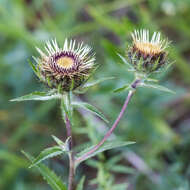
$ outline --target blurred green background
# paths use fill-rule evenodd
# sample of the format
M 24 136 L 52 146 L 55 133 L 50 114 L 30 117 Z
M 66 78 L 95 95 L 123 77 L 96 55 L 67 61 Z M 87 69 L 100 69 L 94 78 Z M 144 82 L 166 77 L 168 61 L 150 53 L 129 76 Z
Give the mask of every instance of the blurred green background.
M 38 81 L 28 63 L 27 59 L 32 59 L 32 55 L 38 56 L 34 46 L 43 47 L 44 41 L 56 37 L 61 46 L 66 37 L 84 41 L 92 46 L 97 56 L 97 62 L 101 65 L 92 78 L 96 79 L 103 77 L 113 76 L 117 79 L 106 81 L 91 89 L 85 94 L 80 96 L 80 98 L 98 107 L 110 120 L 109 126 L 97 118 L 84 112 L 75 112 L 75 125 L 73 129 L 75 146 L 79 149 L 90 144 L 97 143 L 114 120 L 119 112 L 127 92 L 113 93 L 113 90 L 132 80 L 132 76 L 121 63 L 116 53 L 119 52 L 124 55 L 127 47 L 131 43 L 130 32 L 135 29 L 146 28 L 152 32 L 158 30 L 171 41 L 169 57 L 174 63 L 173 67 L 166 73 L 154 76 L 159 79 L 161 84 L 177 92 L 173 95 L 149 89 L 139 89 L 133 98 L 125 115 L 122 119 L 112 138 L 136 141 L 136 144 L 128 147 L 109 151 L 82 164 L 77 172 L 76 181 L 78 181 L 82 175 L 86 175 L 85 190 L 114 190 L 190 190 L 190 95 L 189 91 L 190 79 L 190 0 L 185 0 L 67 0 L 0 0 L 0 140 L 0 190 L 49 190 L 50 188 L 43 180 L 37 170 L 28 168 L 29 164 L 27 160 L 21 153 L 22 149 L 36 156 L 41 150 L 54 144 L 51 135 L 55 135 L 65 140 L 65 130 L 60 111 L 59 102 L 55 101 L 41 102 L 23 102 L 17 103 L 9 102 L 10 99 L 38 90 L 46 90 Z M 68 173 L 68 161 L 66 157 L 62 159 L 58 158 L 44 162 L 66 181 Z

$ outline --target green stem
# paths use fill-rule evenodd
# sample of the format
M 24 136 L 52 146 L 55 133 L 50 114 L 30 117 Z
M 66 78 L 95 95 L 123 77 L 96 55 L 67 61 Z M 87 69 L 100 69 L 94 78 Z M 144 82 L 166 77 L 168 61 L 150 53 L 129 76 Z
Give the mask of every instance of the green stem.
M 67 134 L 67 139 L 70 138 L 69 143 L 69 148 L 70 152 L 69 153 L 69 169 L 68 186 L 68 190 L 73 190 L 74 179 L 75 171 L 75 163 L 74 152 L 72 150 L 73 142 L 72 137 L 71 122 L 70 122 L 68 114 L 72 115 L 70 114 L 72 113 L 68 110 L 72 110 L 70 106 L 71 106 L 71 100 L 70 93 L 67 93 L 63 98 L 61 104 L 61 106 L 63 118 L 65 122 Z
M 68 190 L 73 190 L 74 179 L 75 173 L 75 162 L 74 155 L 73 151 L 71 151 L 69 157 L 69 173 L 68 186 Z

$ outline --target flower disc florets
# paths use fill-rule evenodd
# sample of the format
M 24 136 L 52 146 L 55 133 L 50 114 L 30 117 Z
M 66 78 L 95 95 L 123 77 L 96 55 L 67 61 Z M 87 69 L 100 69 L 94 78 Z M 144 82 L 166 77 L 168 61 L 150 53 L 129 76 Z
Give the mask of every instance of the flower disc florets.
M 67 91 L 74 90 L 82 84 L 87 80 L 94 66 L 95 59 L 94 55 L 92 55 L 90 47 L 82 43 L 78 44 L 74 41 L 71 40 L 69 43 L 66 38 L 63 48 L 59 48 L 56 40 L 48 41 L 45 46 L 46 54 L 38 48 L 36 49 L 40 54 L 41 58 L 34 58 L 37 62 L 37 67 L 39 71 L 39 76 L 41 80 L 51 88 L 58 88 L 63 91 Z
M 167 48 L 168 44 L 167 40 L 161 40 L 160 35 L 160 33 L 154 32 L 152 37 L 150 41 L 149 36 L 149 31 L 144 29 L 142 30 L 135 30 L 132 34 L 133 43 L 132 47 L 128 48 L 127 55 L 134 67 L 138 72 L 150 73 L 156 71 L 164 65 L 166 64 L 167 60 L 167 52 L 164 50 Z

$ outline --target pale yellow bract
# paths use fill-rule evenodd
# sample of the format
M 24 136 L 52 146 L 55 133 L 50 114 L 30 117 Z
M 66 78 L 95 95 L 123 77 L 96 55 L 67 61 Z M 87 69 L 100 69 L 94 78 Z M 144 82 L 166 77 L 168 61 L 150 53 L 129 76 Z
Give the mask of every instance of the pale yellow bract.
M 158 44 L 145 43 L 141 42 L 134 42 L 136 48 L 142 52 L 146 54 L 159 54 L 162 50 L 161 46 Z
M 167 40 L 161 40 L 161 36 L 159 32 L 154 32 L 151 38 L 149 38 L 149 30 L 142 29 L 140 30 L 136 30 L 131 34 L 133 39 L 134 46 L 140 51 L 146 54 L 148 54 L 153 55 L 161 53 L 166 47 L 167 49 L 168 44 Z

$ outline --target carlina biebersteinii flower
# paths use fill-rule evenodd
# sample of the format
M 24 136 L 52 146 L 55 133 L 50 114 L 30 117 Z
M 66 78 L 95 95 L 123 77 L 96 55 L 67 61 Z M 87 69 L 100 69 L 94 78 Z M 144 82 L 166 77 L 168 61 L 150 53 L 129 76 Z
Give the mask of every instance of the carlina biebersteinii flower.
M 154 32 L 151 39 L 149 37 L 149 30 L 142 29 L 140 30 L 135 30 L 132 34 L 133 44 L 127 51 L 127 55 L 130 61 L 134 67 L 136 71 L 144 73 L 150 73 L 156 71 L 166 64 L 167 62 L 167 53 L 166 49 L 168 46 L 168 41 L 164 39 L 161 39 L 161 36 L 159 32 Z
M 55 40 L 47 41 L 45 45 L 46 54 L 38 48 L 36 48 L 40 55 L 39 59 L 34 57 L 37 63 L 37 69 L 39 73 L 38 75 L 41 81 L 48 85 L 48 87 L 53 88 L 58 88 L 62 91 L 69 91 L 75 89 L 81 85 L 87 80 L 91 73 L 94 67 L 95 63 L 95 57 L 91 50 L 93 50 L 87 45 L 83 45 L 83 43 L 76 44 L 76 40 L 70 40 L 70 42 L 66 39 L 64 43 L 63 48 L 60 48 Z

